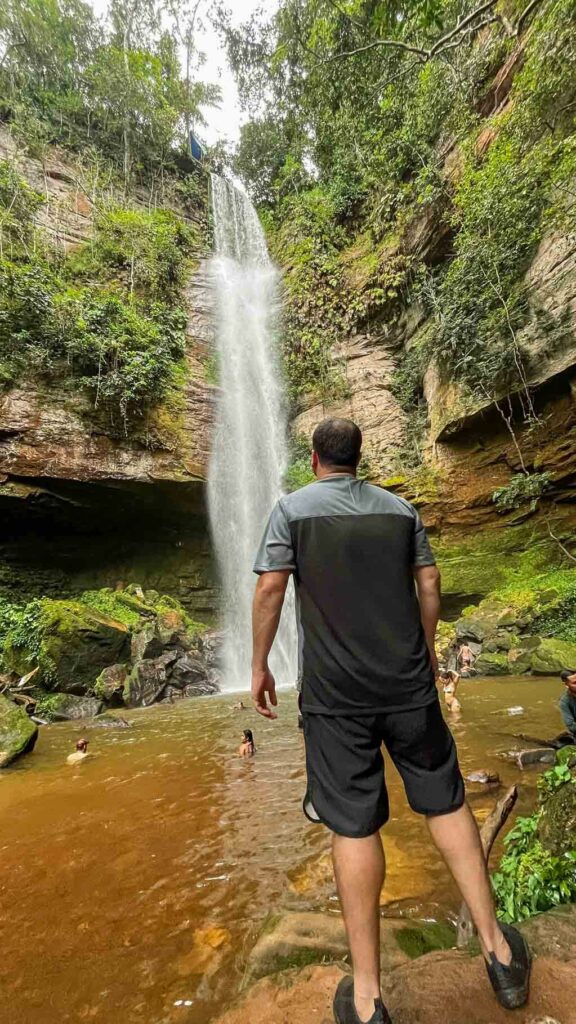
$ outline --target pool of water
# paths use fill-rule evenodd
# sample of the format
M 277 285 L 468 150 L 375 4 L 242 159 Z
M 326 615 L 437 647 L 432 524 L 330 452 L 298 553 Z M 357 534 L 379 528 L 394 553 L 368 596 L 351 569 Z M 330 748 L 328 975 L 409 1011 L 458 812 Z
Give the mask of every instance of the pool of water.
M 329 843 L 325 830 L 308 822 L 301 813 L 304 779 L 302 734 L 297 730 L 295 695 L 282 693 L 279 720 L 271 723 L 230 707 L 238 695 L 194 700 L 127 713 L 131 729 L 86 731 L 95 757 L 74 768 L 65 763 L 80 733 L 72 723 L 43 728 L 34 753 L 0 774 L 0 886 L 1 896 L 0 1019 L 16 1024 L 98 1021 L 108 1024 L 203 1024 L 232 999 L 244 977 L 246 957 L 267 914 L 285 909 L 339 909 L 331 878 L 321 865 Z M 463 710 L 452 723 L 464 772 L 485 767 L 499 772 L 503 783 L 520 782 L 519 812 L 533 808 L 538 769 L 519 770 L 498 755 L 523 744 L 515 734 L 554 735 L 562 726 L 556 704 L 562 689 L 557 679 L 497 678 L 462 682 L 459 692 Z M 387 767 L 393 817 L 384 830 L 389 871 L 382 901 L 387 908 L 420 907 L 422 914 L 444 917 L 456 912 L 459 899 L 428 839 L 425 823 L 409 810 L 395 769 Z M 471 784 L 468 791 L 474 812 L 483 819 L 499 791 Z M 258 754 L 249 762 L 235 756 L 243 727 L 253 727 Z M 522 705 L 525 713 L 511 717 L 505 709 Z

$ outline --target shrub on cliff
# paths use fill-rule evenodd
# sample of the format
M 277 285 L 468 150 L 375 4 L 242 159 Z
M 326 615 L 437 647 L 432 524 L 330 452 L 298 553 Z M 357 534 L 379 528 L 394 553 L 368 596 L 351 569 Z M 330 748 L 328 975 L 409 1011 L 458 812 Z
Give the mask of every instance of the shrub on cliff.
M 191 257 L 198 240 L 182 219 L 169 210 L 145 211 L 114 206 L 99 213 L 93 239 L 66 256 L 50 247 L 39 229 L 34 227 L 33 217 L 42 201 L 6 161 L 0 161 L 0 384 L 13 385 L 24 377 L 74 378 L 92 394 L 95 407 L 103 408 L 114 423 L 117 419 L 127 433 L 129 421 L 160 400 L 172 381 L 185 348 L 186 312 L 181 304 L 183 287 L 191 266 Z M 19 214 L 18 226 L 13 221 L 15 208 Z

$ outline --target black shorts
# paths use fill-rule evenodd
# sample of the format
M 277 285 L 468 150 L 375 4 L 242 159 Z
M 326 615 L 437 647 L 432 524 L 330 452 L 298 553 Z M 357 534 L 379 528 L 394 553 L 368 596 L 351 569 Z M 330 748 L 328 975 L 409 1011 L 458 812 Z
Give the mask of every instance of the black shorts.
M 304 729 L 308 785 L 303 809 L 311 821 L 324 823 L 335 833 L 354 838 L 368 836 L 382 827 L 390 817 L 381 746 L 385 745 L 402 778 L 409 804 L 415 812 L 431 816 L 445 814 L 458 809 L 464 803 L 464 786 L 458 763 L 455 744 L 437 700 L 424 707 L 352 718 L 304 713 Z

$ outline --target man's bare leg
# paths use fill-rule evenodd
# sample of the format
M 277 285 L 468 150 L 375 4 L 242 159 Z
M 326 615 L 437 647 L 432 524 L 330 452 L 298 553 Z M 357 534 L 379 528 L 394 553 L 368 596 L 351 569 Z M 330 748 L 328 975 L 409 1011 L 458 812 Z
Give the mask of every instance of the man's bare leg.
M 354 1001 L 358 1015 L 362 1021 L 368 1021 L 374 1012 L 374 1000 L 380 998 L 380 924 L 379 901 L 385 875 L 385 860 L 380 834 L 378 832 L 365 838 L 353 839 L 334 834 L 332 840 L 332 853 L 337 887 L 344 917 L 354 972 Z
M 469 909 L 485 958 L 493 951 L 499 962 L 508 965 L 511 959 L 511 952 L 498 923 L 495 912 L 492 891 L 477 824 L 467 804 L 449 814 L 427 817 L 428 825 L 433 840 L 448 866 Z

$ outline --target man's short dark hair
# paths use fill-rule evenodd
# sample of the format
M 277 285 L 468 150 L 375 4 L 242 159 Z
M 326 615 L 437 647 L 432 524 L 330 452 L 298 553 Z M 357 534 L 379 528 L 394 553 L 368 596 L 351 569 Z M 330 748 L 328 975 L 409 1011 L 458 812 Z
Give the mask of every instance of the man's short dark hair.
M 565 682 L 566 681 L 571 677 L 575 675 L 576 675 L 576 669 L 573 669 L 569 670 L 563 670 L 561 673 L 561 680 Z
M 327 418 L 318 425 L 313 434 L 312 445 L 321 463 L 325 466 L 356 468 L 359 461 L 362 442 L 362 435 L 360 429 L 353 421 L 343 418 Z

